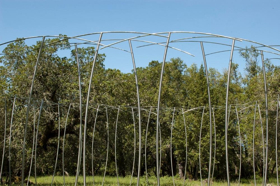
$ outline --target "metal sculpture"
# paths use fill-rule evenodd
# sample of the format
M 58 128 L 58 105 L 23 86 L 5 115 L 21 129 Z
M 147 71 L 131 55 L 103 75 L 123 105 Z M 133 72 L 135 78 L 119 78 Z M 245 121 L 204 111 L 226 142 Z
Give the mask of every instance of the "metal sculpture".
M 215 114 L 214 111 L 219 106 L 213 107 L 211 101 L 211 89 L 210 78 L 206 60 L 206 56 L 219 53 L 230 52 L 229 64 L 227 74 L 225 107 L 219 107 L 225 109 L 225 156 L 227 185 L 230 186 L 230 180 L 228 146 L 228 132 L 230 120 L 230 111 L 231 107 L 229 97 L 233 55 L 234 51 L 243 49 L 245 48 L 236 45 L 236 41 L 242 41 L 257 45 L 256 50 L 260 53 L 262 62 L 262 69 L 264 84 L 265 112 L 265 130 L 262 124 L 262 119 L 260 105 L 258 105 L 259 120 L 261 126 L 263 154 L 263 185 L 267 184 L 269 143 L 268 112 L 268 84 L 266 78 L 266 71 L 265 66 L 264 53 L 276 55 L 280 55 L 280 50 L 272 46 L 249 40 L 208 33 L 183 31 L 163 32 L 156 33 L 136 32 L 108 31 L 110 32 L 98 32 L 69 37 L 51 36 L 39 36 L 29 37 L 1 43 L 0 46 L 8 44 L 18 40 L 36 39 L 42 39 L 34 67 L 29 94 L 27 101 L 23 135 L 22 154 L 21 185 L 24 185 L 24 174 L 26 159 L 26 144 L 28 128 L 30 107 L 35 107 L 32 102 L 34 83 L 42 52 L 44 46 L 49 45 L 45 43 L 45 38 L 61 38 L 53 44 L 58 44 L 65 39 L 69 39 L 79 41 L 72 44 L 75 48 L 75 60 L 77 64 L 79 91 L 79 130 L 78 155 L 76 171 L 75 185 L 78 185 L 78 180 L 80 173 L 81 165 L 83 170 L 83 185 L 86 186 L 86 153 L 87 127 L 90 107 L 96 108 L 96 113 L 93 127 L 91 157 L 93 183 L 94 185 L 94 136 L 99 109 L 99 104 L 95 105 L 90 105 L 90 97 L 94 72 L 99 51 L 108 48 L 122 51 L 130 54 L 135 78 L 136 94 L 138 114 L 138 139 L 139 143 L 138 150 L 137 186 L 140 184 L 142 153 L 142 125 L 143 119 L 141 115 L 141 109 L 148 111 L 145 107 L 141 106 L 139 85 L 135 60 L 132 43 L 145 43 L 135 48 L 147 47 L 156 45 L 164 47 L 164 51 L 159 80 L 156 113 L 152 113 L 153 107 L 149 107 L 147 123 L 145 133 L 145 161 L 146 181 L 148 185 L 147 147 L 148 133 L 151 114 L 156 114 L 156 136 L 155 145 L 156 149 L 155 153 L 157 185 L 160 185 L 163 142 L 162 141 L 162 127 L 160 123 L 163 113 L 161 96 L 163 87 L 163 79 L 168 51 L 170 49 L 192 56 L 193 54 L 171 45 L 177 43 L 199 43 L 204 65 L 207 85 L 209 121 L 209 150 L 208 173 L 207 185 L 210 186 L 214 176 L 216 153 L 217 148 Z M 185 171 L 183 184 L 185 184 L 186 175 L 188 163 L 188 134 L 187 125 L 185 117 L 186 112 L 203 108 L 201 119 L 199 145 L 199 164 L 201 184 L 202 184 L 201 145 L 203 117 L 205 106 L 201 105 L 200 107 L 185 110 L 185 108 L 178 108 L 178 113 L 173 105 L 173 109 L 170 131 L 170 159 L 173 182 L 175 186 L 173 167 L 172 140 L 175 123 L 175 117 L 182 117 L 185 133 Z M 82 83 L 78 50 L 78 45 L 91 44 L 96 45 L 96 48 L 91 66 L 91 72 L 89 78 L 85 107 L 83 106 L 82 87 Z M 34 114 L 33 133 L 31 160 L 27 183 L 29 184 L 33 161 L 35 165 L 35 182 L 37 183 L 36 165 L 38 136 L 40 119 L 43 106 L 42 100 L 36 128 L 36 114 Z M 117 178 L 117 184 L 120 185 L 117 158 L 117 146 L 119 113 L 123 105 L 117 107 L 117 114 L 115 126 L 114 152 L 115 156 L 115 166 Z M 1 164 L 0 180 L 2 180 L 5 157 L 7 124 L 7 104 L 5 100 L 4 117 L 4 137 Z M 105 169 L 103 177 L 102 185 L 104 185 L 108 163 L 109 149 L 109 126 L 108 109 L 111 105 L 104 105 L 106 117 L 106 130 L 107 134 L 106 157 Z M 9 135 L 9 182 L 11 182 L 11 146 L 13 131 L 13 119 L 14 117 L 16 97 L 14 97 L 13 102 Z M 135 166 L 137 138 L 136 135 L 136 122 L 134 112 L 135 106 L 126 106 L 126 108 L 131 108 L 134 128 L 134 155 L 130 184 L 131 186 Z M 57 150 L 53 176 L 51 185 L 53 184 L 56 171 L 60 145 L 60 108 L 63 104 L 53 103 L 58 105 L 58 131 Z M 69 105 L 65 123 L 62 147 L 62 161 L 63 181 L 65 186 L 64 152 L 66 137 L 65 139 L 67 123 L 71 108 L 75 103 Z M 256 186 L 255 169 L 255 140 L 256 112 L 257 106 L 255 103 L 255 108 L 253 126 L 253 161 L 254 183 Z M 216 51 L 206 54 L 204 48 L 204 43 L 207 44 L 231 47 L 231 49 Z M 241 150 L 242 143 L 237 105 L 235 107 L 239 131 L 240 162 L 238 183 L 240 184 L 241 174 Z M 127 38 L 117 39 L 102 39 L 104 34 L 136 34 Z M 207 41 L 208 38 L 221 38 L 232 42 L 231 45 L 226 42 L 217 42 Z M 151 36 L 166 39 L 160 42 L 150 41 L 142 39 Z M 276 167 L 277 185 L 278 179 L 277 133 L 275 134 L 276 152 Z M 170 36 L 191 33 L 190 37 L 181 37 L 172 40 Z M 99 40 L 94 40 L 84 39 L 84 36 L 99 35 Z M 129 50 L 115 46 L 128 41 Z M 277 132 L 279 101 L 279 96 L 277 102 L 276 125 Z M 213 136 L 212 131 L 214 127 L 214 150 L 213 147 Z M 258 50 L 261 47 L 266 50 Z M 112 42 L 106 45 L 105 42 Z

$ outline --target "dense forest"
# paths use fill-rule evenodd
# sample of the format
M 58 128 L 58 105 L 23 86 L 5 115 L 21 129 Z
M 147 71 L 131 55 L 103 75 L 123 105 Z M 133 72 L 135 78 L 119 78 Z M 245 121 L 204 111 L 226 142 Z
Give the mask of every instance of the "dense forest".
M 68 40 L 52 39 L 46 39 L 40 58 L 35 80 L 27 129 L 26 148 L 26 164 L 24 173 L 27 177 L 31 162 L 34 136 L 38 128 L 36 156 L 36 175 L 52 175 L 56 164 L 56 154 L 59 153 L 56 170 L 56 175 L 62 174 L 62 160 L 63 158 L 65 171 L 71 175 L 76 175 L 78 155 L 80 125 L 79 92 L 79 84 L 75 49 L 71 48 Z M 204 67 L 193 64 L 189 66 L 179 58 L 171 58 L 165 65 L 161 98 L 160 119 L 160 160 L 161 176 L 172 176 L 171 159 L 173 164 L 174 175 L 178 175 L 180 170 L 189 179 L 207 178 L 209 157 L 209 112 L 206 76 Z M 106 175 L 116 176 L 116 159 L 119 176 L 130 176 L 134 166 L 134 175 L 137 175 L 138 163 L 138 117 L 137 98 L 134 72 L 124 73 L 119 70 L 104 68 L 105 54 L 98 54 L 92 83 L 86 134 L 86 171 L 88 175 L 103 175 L 107 163 Z M 230 175 L 231 179 L 238 179 L 240 157 L 242 162 L 241 171 L 241 178 L 253 178 L 253 124 L 255 115 L 254 149 L 255 170 L 258 176 L 263 177 L 263 140 L 265 133 L 265 105 L 264 84 L 259 51 L 255 47 L 249 47 L 239 52 L 246 64 L 246 69 L 239 69 L 237 63 L 233 63 L 229 93 L 229 106 L 228 146 Z M 6 46 L 0 59 L 0 121 L 0 149 L 1 154 L 5 144 L 5 151 L 2 174 L 7 177 L 9 170 L 9 158 L 13 179 L 22 174 L 22 148 L 27 105 L 34 68 L 41 42 L 29 46 L 22 40 L 18 40 Z M 151 61 L 147 67 L 137 68 L 138 84 L 140 92 L 142 135 L 142 147 L 141 176 L 156 176 L 156 108 L 158 96 L 158 88 L 162 63 L 158 61 Z M 214 163 L 213 175 L 215 180 L 226 179 L 225 148 L 225 101 L 227 84 L 227 71 L 220 72 L 213 68 L 209 68 L 209 76 L 212 108 L 213 134 L 212 168 Z M 268 177 L 274 177 L 276 169 L 275 147 L 276 121 L 277 97 L 279 93 L 280 81 L 280 68 L 271 64 L 269 60 L 265 60 L 268 91 L 269 148 L 268 165 Z M 90 73 L 95 51 L 94 47 L 78 47 L 78 54 L 80 67 L 82 91 L 82 123 L 84 123 L 85 106 Z M 60 57 L 57 52 L 66 49 L 71 49 L 71 57 Z M 201 158 L 201 173 L 199 167 L 199 154 Z M 147 161 L 147 173 L 145 169 L 145 157 Z M 58 140 L 61 143 L 57 152 Z M 241 75 L 240 71 L 245 71 L 245 75 Z

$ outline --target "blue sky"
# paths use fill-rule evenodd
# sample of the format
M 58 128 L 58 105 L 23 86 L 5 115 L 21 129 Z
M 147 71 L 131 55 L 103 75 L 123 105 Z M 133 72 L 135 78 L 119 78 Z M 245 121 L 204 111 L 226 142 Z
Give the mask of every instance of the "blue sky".
M 236 37 L 248 39 L 267 44 L 280 44 L 280 0 L 233 0 L 203 0 L 108 0 L 75 0 L 0 0 L 0 43 L 20 37 L 34 36 L 39 35 L 49 35 L 66 34 L 70 36 L 93 32 L 106 31 L 136 31 L 151 32 L 174 31 L 189 31 L 206 32 Z M 131 62 L 125 62 L 130 60 L 130 55 L 117 53 L 113 50 L 104 51 L 107 56 L 105 63 L 106 67 L 111 68 L 118 68 L 125 72 L 130 72 L 132 67 Z M 163 53 L 164 49 L 160 47 L 160 51 L 151 47 L 146 52 L 140 49 L 135 51 L 135 57 L 137 66 L 147 66 L 148 62 L 152 60 L 162 60 Z M 222 66 L 220 61 L 219 63 L 209 60 L 210 66 L 221 70 L 227 67 L 229 54 L 224 54 L 225 62 Z M 188 57 L 182 57 L 185 62 L 189 64 L 193 63 L 202 64 L 202 58 L 189 59 Z M 172 57 L 181 57 L 182 54 L 176 53 L 170 53 L 167 57 L 167 61 Z M 206 51 L 212 49 L 205 46 Z

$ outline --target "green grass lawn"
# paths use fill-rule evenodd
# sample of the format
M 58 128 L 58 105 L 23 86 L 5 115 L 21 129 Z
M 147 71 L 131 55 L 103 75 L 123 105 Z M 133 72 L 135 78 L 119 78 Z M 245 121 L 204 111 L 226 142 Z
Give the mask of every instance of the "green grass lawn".
M 43 177 L 38 177 L 37 180 L 38 185 L 44 186 L 48 186 L 51 185 L 52 177 L 53 176 L 45 176 Z M 118 183 L 117 177 L 112 177 L 106 176 L 105 178 L 104 185 L 109 186 L 118 186 L 117 181 Z M 145 176 L 140 178 L 141 185 L 156 185 L 157 181 L 156 177 L 149 177 L 148 182 L 148 184 L 147 184 Z M 173 182 L 172 177 L 162 177 L 161 180 L 161 185 L 164 186 L 172 186 Z M 130 184 L 130 177 L 119 177 L 119 185 L 129 186 Z M 201 186 L 201 181 L 185 180 L 185 181 L 185 186 Z M 68 176 L 70 177 L 65 177 L 65 185 L 69 186 L 74 185 L 75 181 L 75 177 L 73 176 Z M 63 181 L 63 177 L 61 176 L 56 176 L 53 185 L 58 186 L 62 186 L 64 182 Z M 102 185 L 103 177 L 101 176 L 95 176 L 94 179 L 95 186 L 99 186 Z M 246 186 L 254 186 L 254 181 L 252 180 L 242 180 L 242 183 L 239 185 Z M 228 183 L 220 181 L 222 182 L 213 182 L 212 185 L 215 186 L 224 186 Z M 87 176 L 87 185 L 93 185 L 93 179 L 91 176 Z M 178 185 L 183 185 L 183 180 L 178 179 L 180 178 L 175 177 L 175 184 Z M 136 185 L 137 181 L 137 177 L 133 177 L 132 181 L 132 185 Z M 79 184 L 77 185 L 83 185 L 83 178 L 81 175 L 79 178 Z M 33 176 L 30 181 L 31 181 L 31 185 L 35 185 L 35 179 Z M 272 185 L 276 185 L 276 181 L 277 180 L 273 179 L 271 180 L 270 181 L 270 185 L 272 181 Z M 236 186 L 239 184 L 236 182 L 231 182 L 231 186 Z M 259 180 L 258 178 L 257 183 L 258 186 L 262 185 L 260 178 Z M 207 183 L 205 179 L 203 182 L 203 186 L 207 185 Z M 21 185 L 19 184 L 12 184 L 15 185 Z

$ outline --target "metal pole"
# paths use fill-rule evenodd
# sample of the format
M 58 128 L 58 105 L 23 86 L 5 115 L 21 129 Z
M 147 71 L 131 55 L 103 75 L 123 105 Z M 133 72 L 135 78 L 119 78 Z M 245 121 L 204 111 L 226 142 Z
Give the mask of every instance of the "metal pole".
M 116 151 L 117 147 L 117 130 L 118 120 L 120 108 L 120 105 L 118 108 L 116 121 L 115 132 L 115 166 L 116 170 L 117 180 L 118 186 L 119 184 L 119 178 L 118 173 L 117 158 L 117 149 Z
M 134 57 L 133 48 L 131 42 L 131 40 L 128 40 L 130 48 L 132 60 L 133 66 L 135 77 L 136 88 L 137 94 L 138 111 L 139 130 L 139 153 L 138 168 L 137 185 L 138 186 L 139 186 L 140 182 L 141 160 L 141 151 L 142 147 L 141 142 L 141 116 L 140 99 L 139 88 L 138 84 L 137 71 Z
M 37 167 L 37 149 L 38 139 L 38 135 L 40 120 L 42 110 L 44 101 L 42 100 L 41 102 L 39 115 L 38 118 L 37 129 L 36 133 L 35 148 L 35 152 L 34 163 L 34 167 L 35 181 L 35 185 L 37 185 L 37 169 L 36 171 Z
M 108 161 L 109 149 L 109 126 L 108 111 L 106 106 L 106 117 L 107 123 L 106 121 L 107 136 L 107 151 L 106 158 L 105 169 L 103 178 L 102 185 L 103 186 L 104 184 L 106 173 Z
M 188 150 L 188 147 L 187 142 L 188 144 L 187 136 L 188 138 L 187 134 L 187 130 L 185 118 L 184 111 L 184 109 L 182 109 L 183 119 L 184 123 L 185 137 L 186 146 L 185 151 L 186 149 L 185 158 L 185 171 L 184 176 L 183 185 L 185 185 L 186 176 L 187 166 Z
M 79 136 L 79 142 L 78 153 L 77 168 L 76 173 L 75 186 L 77 186 L 79 177 L 80 166 L 81 160 L 82 144 L 82 93 L 81 80 L 80 67 L 78 53 L 77 45 L 75 45 L 75 50 L 76 60 L 78 71 L 78 75 L 79 91 L 79 103 L 80 119 Z
M 206 76 L 207 84 L 208 95 L 209 107 L 209 111 L 210 127 L 209 125 L 210 129 L 210 138 L 209 145 L 210 143 L 209 152 L 209 166 L 208 171 L 209 169 L 208 174 L 208 181 L 207 185 L 210 186 L 211 170 L 212 153 L 212 116 L 211 112 L 212 108 L 211 103 L 210 86 L 210 84 L 209 80 L 207 64 L 204 50 L 203 42 L 200 42 L 201 46 L 202 53 L 204 62 Z
M 37 58 L 36 63 L 34 68 L 34 72 L 31 84 L 31 88 L 30 89 L 28 101 L 26 115 L 26 119 L 24 129 L 24 134 L 22 156 L 22 163 L 21 182 L 21 186 L 23 186 L 24 182 L 25 163 L 25 153 L 26 137 L 28 121 L 29 117 L 29 114 L 31 99 L 33 91 L 34 83 L 36 74 L 39 61 L 39 60 L 43 46 L 45 40 L 45 36 L 43 36 L 41 44 Z
M 264 171 L 265 173 L 265 159 L 264 161 L 265 157 L 265 151 L 264 136 L 264 132 L 262 123 L 262 119 L 260 107 L 258 104 L 259 117 L 260 117 L 261 130 L 262 134 L 262 139 L 263 153 L 263 184 L 264 186 L 265 175 Z
M 147 142 L 148 130 L 149 126 L 150 118 L 152 107 L 150 107 L 150 111 L 149 111 L 147 124 L 146 128 L 146 132 L 145 145 L 145 163 L 146 177 L 146 181 L 147 185 L 149 185 L 148 182 L 148 178 L 147 163 Z
M 62 153 L 62 164 L 63 178 L 63 182 L 64 186 L 65 186 L 65 171 L 64 160 L 65 144 L 65 140 L 66 134 L 67 124 L 68 120 L 71 107 L 71 103 L 70 102 L 68 109 L 65 123 L 64 132 L 63 138 L 63 142 L 62 146 L 63 144 Z
M 268 170 L 267 171 L 268 167 L 268 98 L 267 94 L 268 92 L 267 87 L 266 76 L 265 67 L 265 63 L 264 58 L 263 51 L 261 51 L 262 65 L 263 73 L 264 83 L 265 99 L 266 117 L 265 115 L 266 119 L 266 152 L 265 169 L 265 179 L 264 184 L 266 185 Z
M 279 186 L 278 171 L 278 150 L 277 145 L 278 147 L 277 143 L 278 137 L 278 119 L 279 103 L 279 95 L 278 93 L 277 106 L 276 120 L 276 124 L 275 139 L 275 146 L 276 162 L 276 170 L 277 182 L 277 186 Z
M 57 164 L 59 152 L 60 142 L 60 111 L 59 102 L 58 105 L 58 139 L 57 150 L 55 164 L 54 171 L 52 179 L 51 185 L 53 185 L 53 183 L 56 171 Z
M 13 118 L 14 114 L 16 99 L 16 97 L 14 97 L 13 104 L 12 112 L 11 117 L 10 129 L 9 144 L 9 153 L 8 157 L 10 158 L 8 158 L 9 164 L 9 185 L 11 185 L 11 148 L 12 134 Z
M 203 186 L 202 174 L 201 163 L 201 145 L 202 131 L 203 119 L 205 107 L 203 107 L 202 117 L 201 122 L 200 129 L 199 144 L 199 166 L 200 172 L 201 186 Z
M 226 158 L 226 164 L 227 180 L 227 185 L 230 186 L 229 168 L 228 157 L 228 141 L 227 137 L 228 125 L 228 102 L 229 90 L 230 78 L 232 62 L 234 48 L 235 42 L 235 41 L 233 38 L 231 51 L 230 58 L 228 72 L 227 84 L 226 95 L 226 100 L 225 117 L 225 142 Z
M 255 105 L 254 116 L 253 131 L 253 166 L 254 180 L 254 185 L 256 186 L 256 181 L 255 166 L 255 147 L 254 149 L 255 145 L 255 124 L 256 114 L 256 110 L 257 102 Z
M 94 186 L 94 161 L 93 163 L 94 159 L 93 152 L 94 143 L 94 139 L 95 131 L 97 120 L 99 110 L 99 106 L 98 104 L 96 111 L 95 119 L 94 124 L 93 130 L 92 143 L 92 169 L 93 183 Z
M 32 169 L 33 159 L 35 144 L 36 127 L 36 116 L 35 107 L 34 109 L 34 115 L 33 130 L 33 141 L 31 153 L 30 167 L 27 181 L 27 186 L 29 185 L 30 177 Z
M 216 130 L 215 117 L 214 108 L 212 108 L 213 110 L 213 117 L 214 131 L 215 140 L 214 145 L 215 148 L 214 149 L 213 166 L 212 175 L 212 182 L 213 180 L 213 179 L 215 167 L 216 152 L 216 145 L 217 147 L 216 143 L 217 139 L 216 141 Z
M 172 140 L 173 134 L 172 136 L 173 128 L 175 123 L 173 122 L 175 122 L 174 118 L 175 112 L 175 108 L 174 106 L 173 112 L 171 126 L 171 130 L 170 145 L 170 155 L 171 169 L 173 184 L 173 186 L 175 186 L 174 174 L 173 167 L 173 153 L 172 144 Z
M 4 123 L 5 121 L 4 131 L 4 135 L 3 150 L 2 158 L 1 167 L 0 178 L 0 182 L 2 182 L 2 176 L 3 168 L 5 153 L 6 136 L 6 132 L 7 120 L 7 107 L 6 98 L 5 100 L 5 111 L 4 115 L 5 119 Z
M 130 186 L 131 186 L 132 182 L 133 175 L 134 171 L 135 162 L 136 150 L 136 127 L 134 115 L 134 110 L 135 109 L 131 108 L 132 110 L 132 114 L 134 129 L 134 148 L 133 163 L 132 170 L 130 182 Z
M 236 111 L 237 121 L 238 125 L 239 137 L 239 146 L 240 150 L 239 148 L 240 153 L 239 157 L 240 155 L 240 160 L 239 173 L 238 186 L 240 185 L 241 174 L 241 170 L 242 156 L 242 149 L 241 145 L 242 141 L 241 138 L 240 123 L 238 113 L 237 106 L 235 107 Z
M 156 136 L 156 158 L 157 174 L 157 185 L 160 186 L 160 180 L 159 159 L 158 146 L 159 130 L 159 124 L 160 110 L 159 112 L 160 106 L 160 101 L 161 95 L 162 83 L 164 70 L 165 62 L 167 54 L 169 42 L 171 34 L 171 32 L 169 32 L 165 49 L 165 51 L 163 59 L 161 73 L 160 77 L 159 90 L 158 98 L 157 111 L 157 119 Z
M 94 69 L 98 54 L 99 48 L 101 41 L 103 33 L 101 31 L 99 38 L 99 39 L 95 53 L 95 54 L 92 66 L 90 78 L 89 83 L 87 98 L 85 114 L 85 120 L 84 129 L 84 133 L 83 150 L 83 172 L 84 186 L 86 186 L 86 171 L 85 167 L 86 161 L 85 155 L 86 157 L 86 137 L 87 131 L 86 133 L 87 127 L 88 111 L 88 107 L 89 103 L 90 93 L 92 80 Z

